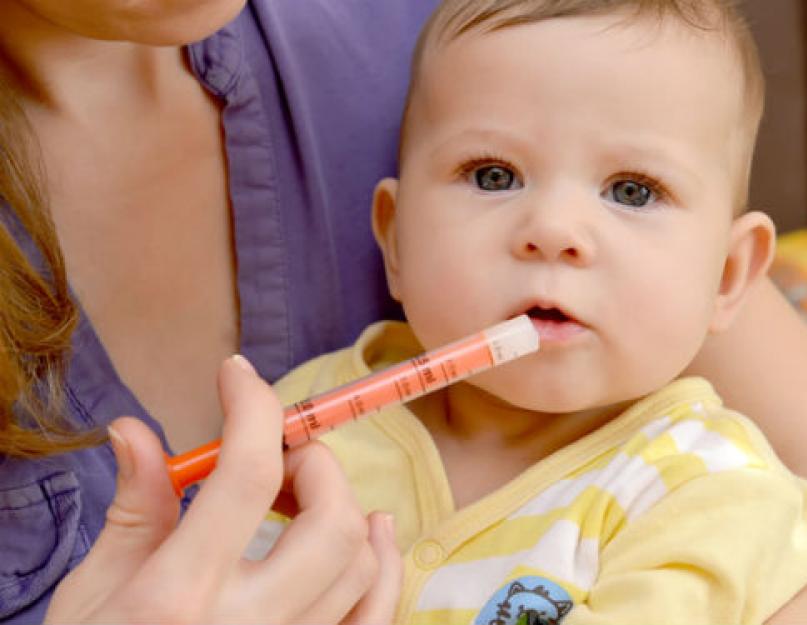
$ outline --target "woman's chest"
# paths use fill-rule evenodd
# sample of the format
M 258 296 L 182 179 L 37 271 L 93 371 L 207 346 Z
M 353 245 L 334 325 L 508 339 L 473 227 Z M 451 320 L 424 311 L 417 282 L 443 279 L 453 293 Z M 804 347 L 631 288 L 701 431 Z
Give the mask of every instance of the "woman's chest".
M 191 140 L 182 140 L 186 133 L 146 141 L 152 148 L 129 149 L 106 144 L 81 148 L 71 164 L 63 159 L 51 175 L 53 211 L 72 288 L 120 377 L 150 414 L 162 423 L 173 448 L 182 450 L 217 435 L 220 417 L 215 390 L 215 375 L 220 362 L 238 348 L 238 311 L 229 201 L 227 192 L 225 158 L 217 123 L 212 117 Z M 83 162 L 100 163 L 100 169 L 84 168 Z

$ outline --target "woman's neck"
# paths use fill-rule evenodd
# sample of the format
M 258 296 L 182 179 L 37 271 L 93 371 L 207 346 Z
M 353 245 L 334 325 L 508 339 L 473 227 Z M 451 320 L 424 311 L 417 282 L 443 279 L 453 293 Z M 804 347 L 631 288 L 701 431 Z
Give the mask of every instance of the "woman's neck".
M 113 107 L 151 105 L 162 98 L 162 92 L 175 86 L 177 74 L 187 74 L 181 49 L 176 47 L 157 47 L 118 41 L 107 41 L 82 37 L 49 21 L 16 2 L 10 1 L 3 5 L 3 18 L 0 22 L 0 69 L 19 92 L 26 108 L 40 108 L 49 113 L 78 120 L 94 120 L 99 113 Z

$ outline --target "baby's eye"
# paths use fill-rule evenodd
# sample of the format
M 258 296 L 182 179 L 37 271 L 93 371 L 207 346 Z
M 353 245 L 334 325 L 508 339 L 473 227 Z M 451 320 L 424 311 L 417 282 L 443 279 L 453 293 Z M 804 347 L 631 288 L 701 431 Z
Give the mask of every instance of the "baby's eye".
M 479 189 L 491 192 L 505 191 L 520 188 L 521 184 L 513 170 L 502 165 L 498 165 L 492 164 L 479 167 L 472 171 L 473 181 Z
M 656 200 L 658 194 L 649 186 L 633 180 L 627 179 L 623 179 L 613 182 L 608 191 L 609 199 L 620 204 L 631 207 L 642 207 Z

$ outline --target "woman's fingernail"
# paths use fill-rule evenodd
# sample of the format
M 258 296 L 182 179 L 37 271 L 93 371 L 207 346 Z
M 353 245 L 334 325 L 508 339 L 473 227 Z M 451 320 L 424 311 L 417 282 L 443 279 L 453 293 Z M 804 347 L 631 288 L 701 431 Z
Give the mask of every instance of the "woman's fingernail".
M 395 524 L 395 520 L 393 515 L 389 513 L 382 513 L 382 518 L 384 529 L 388 536 L 393 542 L 397 540 Z
M 234 354 L 231 358 L 232 361 L 243 370 L 254 374 L 255 372 L 254 368 L 251 364 L 245 357 L 240 354 Z
M 122 479 L 130 479 L 134 473 L 134 463 L 130 447 L 128 443 L 113 427 L 109 426 L 107 429 L 110 441 L 114 449 L 118 467 L 118 473 Z

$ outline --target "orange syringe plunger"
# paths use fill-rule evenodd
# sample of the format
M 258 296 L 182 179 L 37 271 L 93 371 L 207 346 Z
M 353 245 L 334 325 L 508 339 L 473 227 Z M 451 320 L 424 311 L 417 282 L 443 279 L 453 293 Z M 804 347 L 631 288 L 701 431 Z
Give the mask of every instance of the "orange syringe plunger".
M 302 444 L 341 425 L 393 405 L 410 401 L 481 372 L 538 350 L 540 343 L 538 332 L 525 314 L 393 366 L 287 407 L 284 411 L 284 447 L 291 448 Z M 214 469 L 221 441 L 214 441 L 201 447 L 167 459 L 169 475 L 178 495 L 191 484 L 205 478 Z

